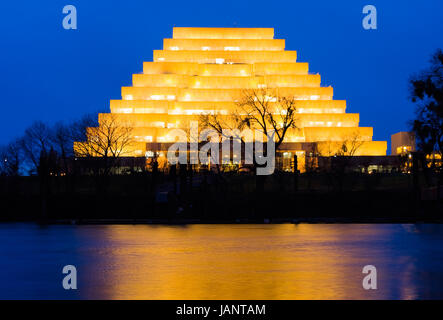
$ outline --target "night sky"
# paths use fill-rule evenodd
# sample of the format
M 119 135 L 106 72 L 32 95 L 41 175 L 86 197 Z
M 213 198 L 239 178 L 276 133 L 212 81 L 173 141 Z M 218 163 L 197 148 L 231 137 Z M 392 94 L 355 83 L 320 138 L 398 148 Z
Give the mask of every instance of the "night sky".
M 310 62 L 310 72 L 321 73 L 323 86 L 333 85 L 335 99 L 347 99 L 347 112 L 360 113 L 360 126 L 374 126 L 374 140 L 389 140 L 391 134 L 408 129 L 408 122 L 413 116 L 414 105 L 409 101 L 408 82 L 410 75 L 425 68 L 433 52 L 443 45 L 443 1 L 432 0 L 410 1 L 362 1 L 358 0 L 340 1 L 175 1 L 67 1 L 3 1 L 0 7 L 0 75 L 1 100 L 0 145 L 20 135 L 27 126 L 37 119 L 52 123 L 62 119 L 68 121 L 97 110 L 109 110 L 109 99 L 121 99 L 120 87 L 131 85 L 132 74 L 142 72 L 142 61 L 152 61 L 152 50 L 162 48 L 162 38 L 172 38 L 172 27 L 275 27 L 275 38 L 286 38 L 286 50 L 298 50 L 298 62 Z M 378 11 L 378 30 L 364 30 L 362 26 L 362 8 L 368 4 L 375 5 Z M 78 16 L 78 30 L 64 30 L 62 26 L 63 15 L 62 8 L 69 4 L 76 5 Z

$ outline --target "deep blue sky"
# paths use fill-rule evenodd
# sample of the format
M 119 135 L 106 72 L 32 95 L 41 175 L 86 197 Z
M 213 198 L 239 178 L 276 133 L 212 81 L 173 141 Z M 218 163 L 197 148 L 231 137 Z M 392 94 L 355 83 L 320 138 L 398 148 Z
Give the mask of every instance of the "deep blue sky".
M 374 140 L 389 140 L 390 134 L 408 129 L 407 121 L 413 117 L 413 106 L 408 99 L 408 79 L 411 74 L 426 67 L 431 54 L 439 47 L 443 47 L 443 1 L 431 0 L 409 1 L 312 0 L 306 1 L 230 1 L 102 1 L 92 0 L 72 1 L 68 0 L 28 1 L 4 1 L 0 6 L 0 85 L 1 95 L 0 144 L 22 133 L 26 126 L 38 119 L 45 121 L 70 120 L 90 112 L 109 109 L 109 99 L 120 99 L 120 88 L 131 84 L 131 74 L 142 71 L 142 61 L 152 61 L 152 50 L 162 48 L 162 39 L 172 37 L 172 26 L 217 27 L 275 27 L 275 38 L 285 38 L 287 50 L 298 50 L 298 61 L 310 62 L 310 72 L 319 72 L 322 76 L 322 85 L 333 85 L 335 99 L 347 99 L 348 112 L 360 113 L 360 126 L 374 126 Z M 367 4 L 376 5 L 378 12 L 378 30 L 365 31 L 362 27 L 362 7 Z M 75 5 L 78 11 L 78 30 L 63 30 L 62 25 L 62 8 L 69 3 Z

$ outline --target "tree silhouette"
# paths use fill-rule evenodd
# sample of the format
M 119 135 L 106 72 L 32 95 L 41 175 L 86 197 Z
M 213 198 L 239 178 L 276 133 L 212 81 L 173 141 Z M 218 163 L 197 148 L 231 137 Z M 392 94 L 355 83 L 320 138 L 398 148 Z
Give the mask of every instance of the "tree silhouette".
M 427 155 L 436 152 L 441 154 L 443 149 L 443 52 L 440 48 L 433 56 L 431 60 L 431 64 L 430 68 L 413 77 L 410 81 L 411 87 L 411 98 L 413 102 L 417 104 L 416 115 L 416 119 L 412 121 L 412 129 L 415 133 L 417 140 L 417 147 Z

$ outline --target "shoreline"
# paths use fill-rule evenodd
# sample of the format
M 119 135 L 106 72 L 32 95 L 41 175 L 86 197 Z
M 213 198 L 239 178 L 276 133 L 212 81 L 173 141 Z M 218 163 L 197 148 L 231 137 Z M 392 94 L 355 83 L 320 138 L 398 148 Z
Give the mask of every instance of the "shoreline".
M 443 219 L 431 218 L 412 218 L 408 217 L 400 218 L 355 218 L 341 217 L 333 218 L 321 217 L 319 218 L 283 218 L 269 219 L 265 218 L 249 219 L 62 219 L 40 220 L 0 220 L 0 224 L 13 223 L 35 223 L 45 225 L 135 225 L 187 225 L 206 224 L 210 225 L 219 224 L 236 224 L 240 225 L 249 224 L 443 224 Z

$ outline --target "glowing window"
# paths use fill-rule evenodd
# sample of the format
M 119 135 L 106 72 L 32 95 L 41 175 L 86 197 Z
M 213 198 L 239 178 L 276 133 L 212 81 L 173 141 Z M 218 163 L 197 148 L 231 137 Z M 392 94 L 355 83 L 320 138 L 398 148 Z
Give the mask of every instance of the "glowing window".
M 201 50 L 205 51 L 209 51 L 210 49 L 210 47 L 205 46 L 201 48 L 203 49 Z
M 401 147 L 397 147 L 397 154 L 399 154 L 411 151 L 412 150 L 411 146 L 399 146 Z
M 177 115 L 182 114 L 181 109 L 177 108 L 168 112 L 170 113 L 168 114 Z
M 179 50 L 179 47 L 175 46 L 171 47 L 168 49 L 175 51 Z
M 276 102 L 277 100 L 277 98 L 275 97 L 270 96 L 266 95 L 265 97 L 264 95 L 264 99 L 265 101 Z M 258 101 L 258 98 L 256 97 L 254 97 L 254 101 Z
M 159 60 L 157 61 L 164 61 L 166 59 L 162 57 L 161 57 L 157 59 Z
M 175 98 L 175 95 L 167 95 L 167 100 L 175 100 L 176 96 Z
M 215 61 L 216 59 L 216 64 L 223 64 L 225 61 L 225 59 L 221 58 L 216 58 Z
M 151 95 L 151 100 L 162 100 L 164 99 L 164 95 Z
M 205 110 L 193 109 L 189 110 L 185 110 L 185 114 L 188 115 L 199 114 L 203 114 Z
M 125 100 L 133 100 L 133 95 L 126 95 L 125 98 Z
M 313 95 L 309 98 L 312 100 L 319 100 L 320 98 L 320 96 L 318 95 Z
M 224 50 L 227 51 L 238 51 L 241 49 L 238 47 L 232 47 L 228 46 L 230 47 L 224 47 Z
M 153 140 L 153 137 L 151 136 L 146 136 L 144 137 L 145 141 L 150 142 L 154 141 Z
M 165 122 L 157 121 L 156 122 L 152 122 L 150 125 L 153 127 L 155 127 L 164 128 L 165 126 Z

